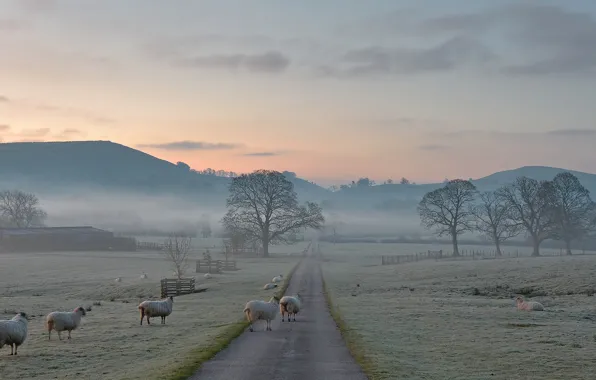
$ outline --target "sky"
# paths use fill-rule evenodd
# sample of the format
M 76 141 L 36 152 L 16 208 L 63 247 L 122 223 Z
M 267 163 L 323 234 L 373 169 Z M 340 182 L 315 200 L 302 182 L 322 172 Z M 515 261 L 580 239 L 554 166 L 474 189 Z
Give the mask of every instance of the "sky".
M 365 176 L 379 181 L 404 177 L 421 183 L 456 178 L 478 178 L 495 172 L 530 165 L 543 165 L 596 173 L 593 147 L 596 141 L 596 2 L 581 0 L 538 1 L 464 0 L 328 0 L 324 2 L 309 0 L 0 0 L 0 138 L 3 142 L 30 141 L 111 140 L 173 162 L 184 161 L 195 169 L 210 168 L 246 172 L 261 168 L 293 171 L 302 177 L 323 184 L 342 183 Z

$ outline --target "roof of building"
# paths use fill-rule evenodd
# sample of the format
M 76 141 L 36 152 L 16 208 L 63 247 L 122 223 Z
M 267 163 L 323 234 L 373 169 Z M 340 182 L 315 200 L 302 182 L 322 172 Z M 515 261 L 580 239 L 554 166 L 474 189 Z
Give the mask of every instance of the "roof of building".
M 101 234 L 112 233 L 109 231 L 99 229 L 89 226 L 76 226 L 74 227 L 42 227 L 20 228 L 0 228 L 0 234 L 8 235 L 47 234 L 54 234 L 77 233 L 86 233 L 84 234 L 93 233 Z

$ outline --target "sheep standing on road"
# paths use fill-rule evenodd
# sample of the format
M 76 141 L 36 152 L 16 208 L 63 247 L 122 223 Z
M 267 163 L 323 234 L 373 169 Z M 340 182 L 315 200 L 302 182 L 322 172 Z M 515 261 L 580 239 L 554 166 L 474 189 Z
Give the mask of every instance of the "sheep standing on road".
M 287 313 L 288 315 L 288 322 L 292 321 L 291 320 L 291 316 L 293 315 L 293 321 L 296 321 L 296 314 L 300 311 L 301 305 L 301 298 L 299 292 L 294 296 L 286 296 L 282 297 L 279 303 L 280 311 L 282 318 L 282 323 L 284 320 L 284 314 Z
M 276 296 L 274 296 L 267 302 L 260 300 L 254 300 L 247 302 L 243 311 L 246 315 L 247 319 L 250 323 L 250 331 L 253 332 L 253 323 L 258 320 L 265 320 L 267 325 L 266 330 L 271 332 L 271 321 L 274 320 L 277 315 L 279 308 L 279 298 Z
M 142 325 L 143 320 L 146 315 L 147 324 L 150 325 L 150 317 L 161 317 L 161 324 L 165 324 L 166 317 L 172 313 L 173 307 L 173 297 L 171 296 L 163 300 L 157 301 L 144 301 L 139 304 L 138 308 L 140 311 L 141 318 L 140 323 Z
M 71 331 L 77 329 L 80 325 L 82 317 L 86 315 L 86 311 L 81 305 L 70 312 L 60 312 L 56 311 L 47 315 L 45 324 L 48 332 L 48 340 L 51 340 L 51 331 L 56 330 L 60 341 L 61 339 L 61 331 L 68 331 L 68 335 L 67 339 L 71 339 Z
M 279 285 L 272 283 L 268 283 L 263 286 L 264 291 L 265 290 L 267 290 L 272 289 L 277 287 Z
M 277 283 L 282 281 L 283 279 L 283 275 L 280 274 L 279 276 L 275 276 L 272 280 L 271 282 L 273 283 Z
M 521 296 L 517 296 L 516 299 L 516 305 L 518 310 L 529 311 L 544 311 L 544 307 L 541 303 L 534 301 L 524 301 L 524 300 Z
M 0 349 L 2 349 L 4 345 L 10 345 L 11 349 L 11 355 L 17 355 L 17 350 L 19 346 L 23 344 L 27 337 L 28 333 L 28 322 L 29 318 L 27 314 L 23 312 L 19 312 L 10 320 L 0 320 Z

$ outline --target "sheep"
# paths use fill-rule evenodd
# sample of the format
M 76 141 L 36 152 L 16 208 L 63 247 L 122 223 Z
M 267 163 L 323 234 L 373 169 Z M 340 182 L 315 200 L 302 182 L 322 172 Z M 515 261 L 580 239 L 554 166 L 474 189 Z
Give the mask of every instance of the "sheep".
M 150 317 L 161 317 L 161 324 L 165 324 L 166 317 L 172 313 L 173 309 L 173 297 L 171 296 L 163 300 L 157 301 L 144 301 L 139 304 L 138 308 L 141 316 L 140 325 L 142 325 L 143 319 L 146 315 L 147 324 L 150 325 Z
M 71 331 L 77 329 L 81 323 L 82 317 L 86 315 L 86 310 L 81 305 L 70 312 L 59 312 L 57 311 L 49 313 L 46 317 L 45 325 L 48 332 L 48 340 L 51 340 L 51 331 L 54 330 L 58 333 L 59 340 L 62 340 L 61 335 L 61 331 L 68 331 L 68 335 L 67 339 L 71 339 Z
M 280 274 L 279 276 L 275 276 L 272 280 L 271 282 L 273 283 L 277 283 L 282 281 L 283 279 L 283 275 Z
M 119 277 L 115 279 L 115 282 L 121 282 L 122 281 L 121 277 Z
M 272 321 L 277 315 L 279 308 L 279 298 L 276 296 L 272 296 L 268 302 L 260 300 L 254 300 L 247 302 L 243 311 L 245 314 L 247 319 L 250 323 L 250 331 L 253 332 L 253 323 L 258 320 L 265 320 L 267 325 L 266 330 L 268 331 L 272 331 L 270 326 Z
M 144 271 L 140 277 L 140 279 L 147 279 L 148 277 L 146 273 Z
M 19 346 L 23 344 L 27 337 L 28 333 L 28 322 L 30 318 L 25 312 L 19 312 L 10 320 L 0 320 L 0 349 L 2 349 L 4 345 L 10 345 L 11 349 L 11 355 L 17 355 L 17 350 Z
M 282 297 L 279 303 L 280 311 L 282 318 L 282 323 L 284 320 L 284 314 L 287 313 L 288 315 L 288 322 L 292 321 L 291 320 L 291 316 L 293 313 L 293 321 L 296 321 L 295 315 L 300 311 L 302 301 L 299 293 L 297 293 L 296 296 L 286 296 Z
M 524 300 L 521 296 L 517 296 L 515 300 L 516 300 L 516 305 L 518 310 L 529 311 L 544 311 L 544 307 L 541 303 L 534 301 L 524 301 Z
M 205 273 L 204 276 L 205 279 L 210 279 L 212 277 L 210 273 Z
M 272 283 L 268 283 L 263 286 L 264 291 L 265 290 L 267 290 L 272 289 L 277 287 L 279 285 Z

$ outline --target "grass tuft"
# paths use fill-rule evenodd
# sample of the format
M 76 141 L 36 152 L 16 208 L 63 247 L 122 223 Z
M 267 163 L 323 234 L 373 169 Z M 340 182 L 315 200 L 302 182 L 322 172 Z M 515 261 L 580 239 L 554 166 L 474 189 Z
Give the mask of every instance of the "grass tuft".
M 323 276 L 322 283 L 323 281 L 323 292 L 330 311 L 330 313 L 338 328 L 344 340 L 346 345 L 355 361 L 359 364 L 368 379 L 374 380 L 382 378 L 378 372 L 377 372 L 373 362 L 364 352 L 361 348 L 360 338 L 355 331 L 349 328 L 341 316 L 339 308 L 334 305 Z
M 185 380 L 192 376 L 204 363 L 210 360 L 221 351 L 228 347 L 231 342 L 242 334 L 246 330 L 249 325 L 248 321 L 244 319 L 230 325 L 214 338 L 212 344 L 206 347 L 200 347 L 192 350 L 187 360 L 178 368 L 170 372 L 167 376 L 163 377 L 163 380 Z M 293 274 L 301 263 L 301 259 L 289 272 L 282 286 L 275 294 L 280 299 L 285 293 L 288 287 Z

